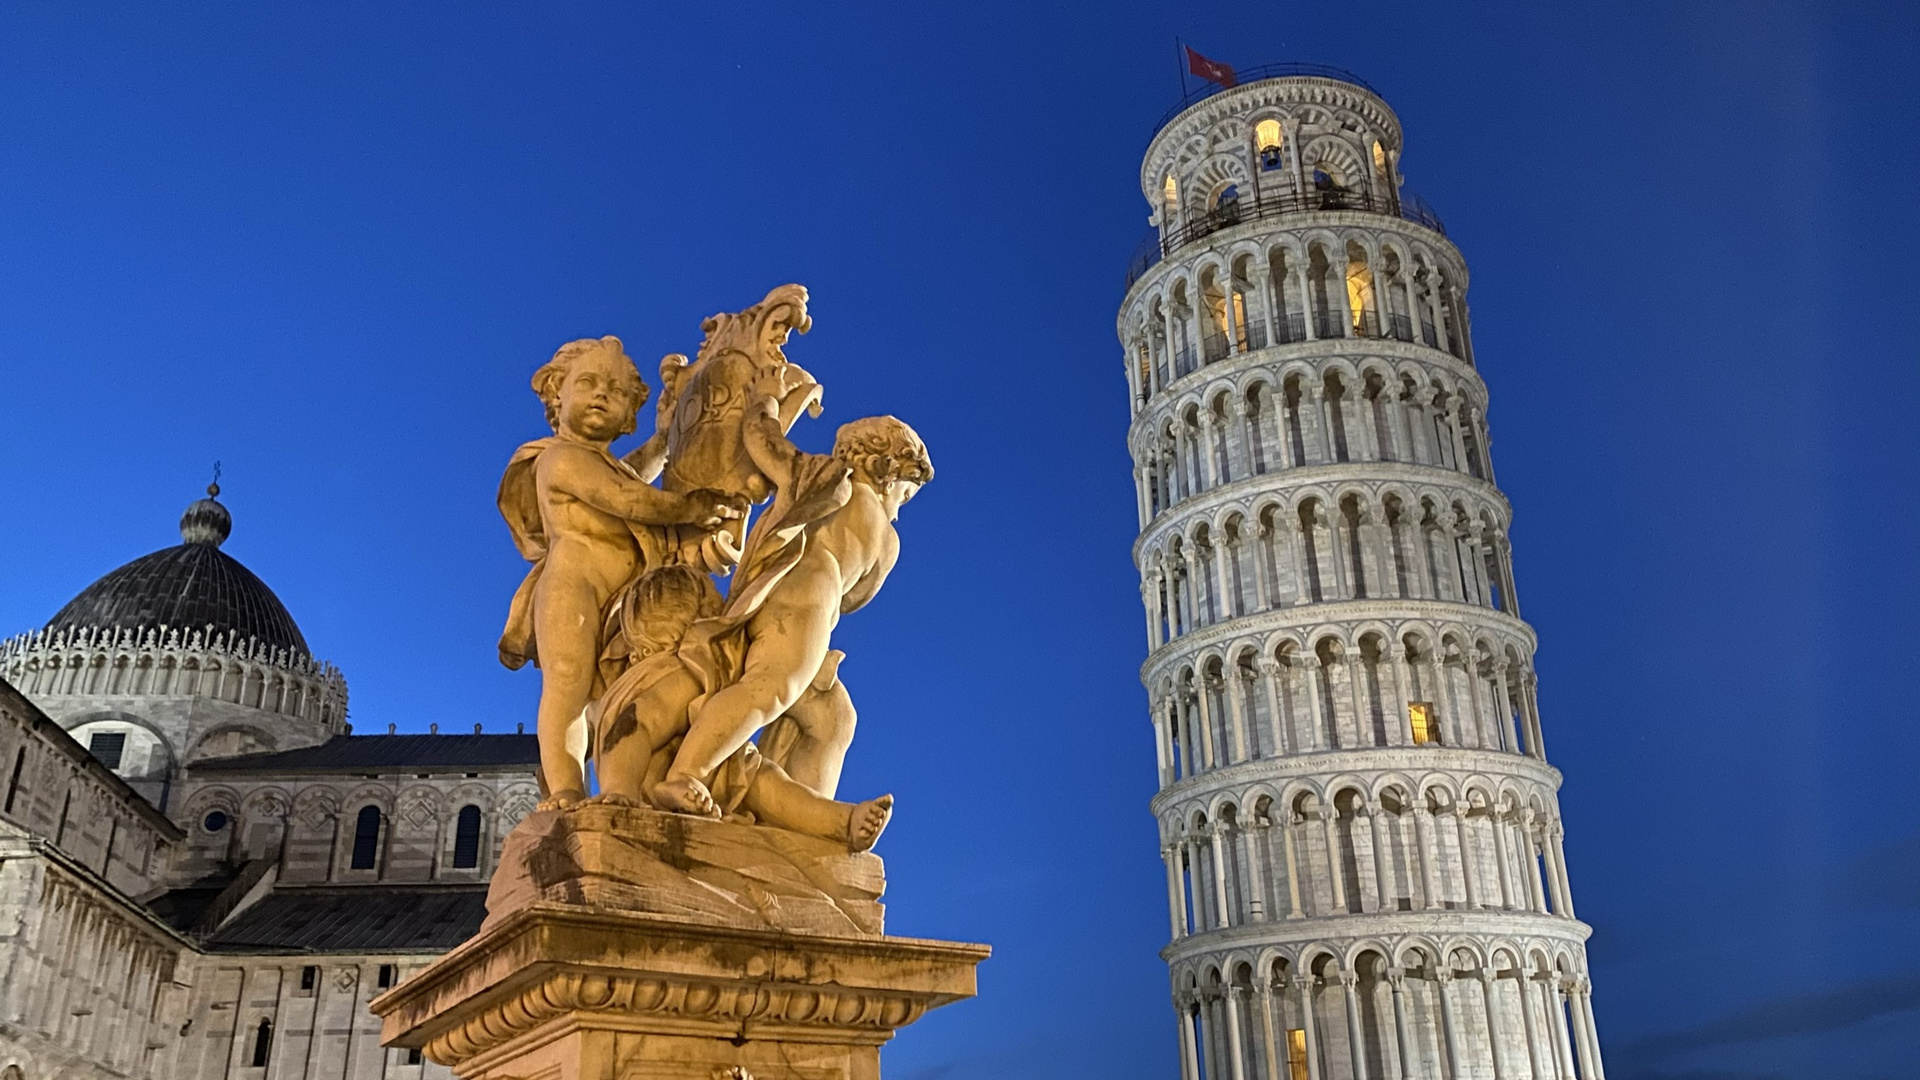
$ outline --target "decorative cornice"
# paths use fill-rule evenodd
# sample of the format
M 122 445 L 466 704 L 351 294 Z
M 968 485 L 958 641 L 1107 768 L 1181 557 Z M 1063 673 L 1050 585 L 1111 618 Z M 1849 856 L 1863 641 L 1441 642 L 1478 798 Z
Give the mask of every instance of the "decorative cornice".
M 1453 776 L 1513 777 L 1524 779 L 1557 791 L 1563 781 L 1561 771 L 1544 761 L 1525 755 L 1482 749 L 1430 746 L 1326 750 L 1247 761 L 1219 767 L 1180 780 L 1154 794 L 1149 809 L 1158 818 L 1171 806 L 1210 801 L 1212 795 L 1223 792 L 1240 793 L 1252 785 L 1266 783 L 1277 787 L 1297 781 L 1321 782 L 1358 775 L 1388 773 L 1412 776 L 1429 776 L 1439 772 Z

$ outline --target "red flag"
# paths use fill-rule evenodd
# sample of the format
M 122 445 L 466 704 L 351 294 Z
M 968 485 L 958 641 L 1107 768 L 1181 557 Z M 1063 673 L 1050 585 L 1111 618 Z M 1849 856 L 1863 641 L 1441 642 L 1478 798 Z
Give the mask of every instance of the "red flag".
M 1232 67 L 1224 63 L 1208 59 L 1195 51 L 1190 47 L 1186 47 L 1189 69 L 1193 75 L 1218 84 L 1224 88 L 1230 88 L 1236 85 L 1236 76 Z

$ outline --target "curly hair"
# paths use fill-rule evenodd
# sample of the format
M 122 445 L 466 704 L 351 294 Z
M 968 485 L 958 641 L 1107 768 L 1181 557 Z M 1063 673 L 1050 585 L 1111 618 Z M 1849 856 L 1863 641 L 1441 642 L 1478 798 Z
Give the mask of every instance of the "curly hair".
M 576 360 L 594 351 L 608 351 L 626 362 L 618 368 L 621 384 L 629 390 L 633 406 L 620 431 L 621 436 L 636 430 L 638 411 L 648 400 L 650 391 L 630 358 L 625 355 L 622 341 L 617 337 L 610 335 L 600 338 L 577 339 L 562 346 L 551 359 L 534 373 L 531 382 L 533 390 L 545 404 L 547 421 L 553 430 L 559 431 L 560 388 Z
M 915 431 L 903 421 L 889 415 L 860 418 L 838 428 L 832 455 L 846 464 L 860 468 L 877 482 L 883 484 L 896 480 L 905 480 L 924 485 L 932 479 L 934 472 L 926 447 Z

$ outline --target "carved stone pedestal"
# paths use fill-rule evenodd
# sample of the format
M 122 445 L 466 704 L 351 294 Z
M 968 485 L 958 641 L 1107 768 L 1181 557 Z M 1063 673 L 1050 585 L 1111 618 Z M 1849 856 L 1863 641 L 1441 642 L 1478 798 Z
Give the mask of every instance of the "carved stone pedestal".
M 642 810 L 591 808 L 530 818 L 508 840 L 482 932 L 373 1002 L 387 1046 L 415 1047 L 469 1080 L 879 1080 L 879 1046 L 931 1008 L 975 994 L 975 966 L 990 953 L 985 946 L 885 936 L 851 927 L 878 924 L 879 860 L 820 849 L 817 842 L 762 828 L 677 818 Z M 816 930 L 837 922 L 851 932 Z

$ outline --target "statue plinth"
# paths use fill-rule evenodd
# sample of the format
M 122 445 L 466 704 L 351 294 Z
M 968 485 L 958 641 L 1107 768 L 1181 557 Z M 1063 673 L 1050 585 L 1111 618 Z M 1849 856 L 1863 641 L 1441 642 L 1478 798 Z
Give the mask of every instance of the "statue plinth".
M 417 1047 L 465 1080 L 878 1080 L 880 1045 L 931 1008 L 974 996 L 975 966 L 991 952 L 986 946 L 885 936 L 878 932 L 879 860 L 775 829 L 696 819 L 635 808 L 593 806 L 535 814 L 509 837 L 489 900 L 489 919 L 479 934 L 373 1002 L 387 1046 Z

